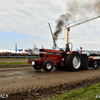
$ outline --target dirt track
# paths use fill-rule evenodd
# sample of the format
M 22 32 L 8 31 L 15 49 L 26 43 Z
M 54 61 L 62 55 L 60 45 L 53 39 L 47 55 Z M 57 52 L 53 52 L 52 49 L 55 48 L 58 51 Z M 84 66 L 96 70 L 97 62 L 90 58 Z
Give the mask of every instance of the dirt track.
M 45 96 L 43 95 L 51 93 L 49 94 L 55 93 L 59 94 L 65 92 L 62 90 L 66 90 L 66 91 L 83 85 L 84 83 L 84 86 L 88 86 L 92 84 L 100 81 L 100 69 L 93 70 L 93 69 L 82 71 L 75 72 L 59 71 L 54 68 L 52 72 L 48 73 L 46 73 L 42 70 L 38 71 L 34 70 L 32 66 L 28 66 L 24 67 L 20 65 L 19 66 L 15 66 L 14 69 L 12 65 L 11 68 L 7 68 L 8 66 L 4 68 L 3 69 L 1 65 L 0 72 L 0 94 L 8 94 L 9 96 L 9 98 L 7 99 L 11 100 L 12 98 L 17 100 L 18 99 L 26 98 L 27 99 L 31 98 L 31 99 L 39 96 L 39 98 Z

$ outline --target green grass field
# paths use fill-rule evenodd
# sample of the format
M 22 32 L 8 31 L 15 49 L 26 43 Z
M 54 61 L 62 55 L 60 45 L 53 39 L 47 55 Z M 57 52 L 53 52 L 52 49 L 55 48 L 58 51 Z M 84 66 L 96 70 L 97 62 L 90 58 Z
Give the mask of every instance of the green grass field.
M 27 62 L 4 62 L 0 63 L 0 65 L 25 65 L 29 63 Z
M 38 58 L 0 58 L 0 65 L 27 65 L 28 63 L 28 59 L 40 59 Z
M 0 60 L 5 59 L 29 59 L 27 58 L 0 58 Z
M 0 65 L 24 65 L 28 64 L 28 58 L 0 58 Z
M 96 98 L 97 95 L 100 96 L 100 83 L 98 83 L 89 87 L 83 88 L 85 89 L 80 88 L 76 90 L 72 90 L 67 93 L 59 95 L 57 95 L 47 99 L 41 99 L 44 100 L 100 100 L 100 98 Z

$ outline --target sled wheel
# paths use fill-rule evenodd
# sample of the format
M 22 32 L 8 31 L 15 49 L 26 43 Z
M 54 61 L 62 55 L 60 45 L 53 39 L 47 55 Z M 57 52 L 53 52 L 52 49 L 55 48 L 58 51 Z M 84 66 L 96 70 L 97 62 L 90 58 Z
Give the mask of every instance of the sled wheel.
M 89 67 L 91 67 L 95 69 L 98 69 L 98 61 L 89 61 Z
M 98 69 L 98 62 L 96 61 L 94 61 L 93 64 L 94 69 Z

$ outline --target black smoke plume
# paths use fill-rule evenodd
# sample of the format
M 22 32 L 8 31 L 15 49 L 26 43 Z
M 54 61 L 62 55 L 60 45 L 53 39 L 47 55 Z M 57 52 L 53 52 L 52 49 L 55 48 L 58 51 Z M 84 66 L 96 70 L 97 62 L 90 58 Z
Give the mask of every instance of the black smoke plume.
M 100 15 L 100 0 L 90 0 L 84 1 L 76 0 L 73 0 L 69 1 L 66 5 L 66 14 L 64 14 L 60 15 L 57 21 L 56 30 L 54 33 L 54 37 L 55 41 L 58 39 L 58 35 L 62 32 L 64 26 L 68 24 L 71 20 L 75 20 L 74 21 L 77 19 L 81 19 L 89 16 L 93 14 L 93 13 L 97 15 Z

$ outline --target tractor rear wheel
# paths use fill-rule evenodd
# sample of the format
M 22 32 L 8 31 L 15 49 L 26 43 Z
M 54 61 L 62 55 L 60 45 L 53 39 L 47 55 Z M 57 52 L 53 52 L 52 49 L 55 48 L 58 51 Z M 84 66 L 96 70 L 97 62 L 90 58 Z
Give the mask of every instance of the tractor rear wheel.
M 81 55 L 77 52 L 73 52 L 72 54 L 67 55 L 65 63 L 66 70 L 71 71 L 77 71 L 81 69 L 82 63 L 82 59 Z
M 50 72 L 53 68 L 53 64 L 51 60 L 45 60 L 43 63 L 43 68 L 45 72 Z

